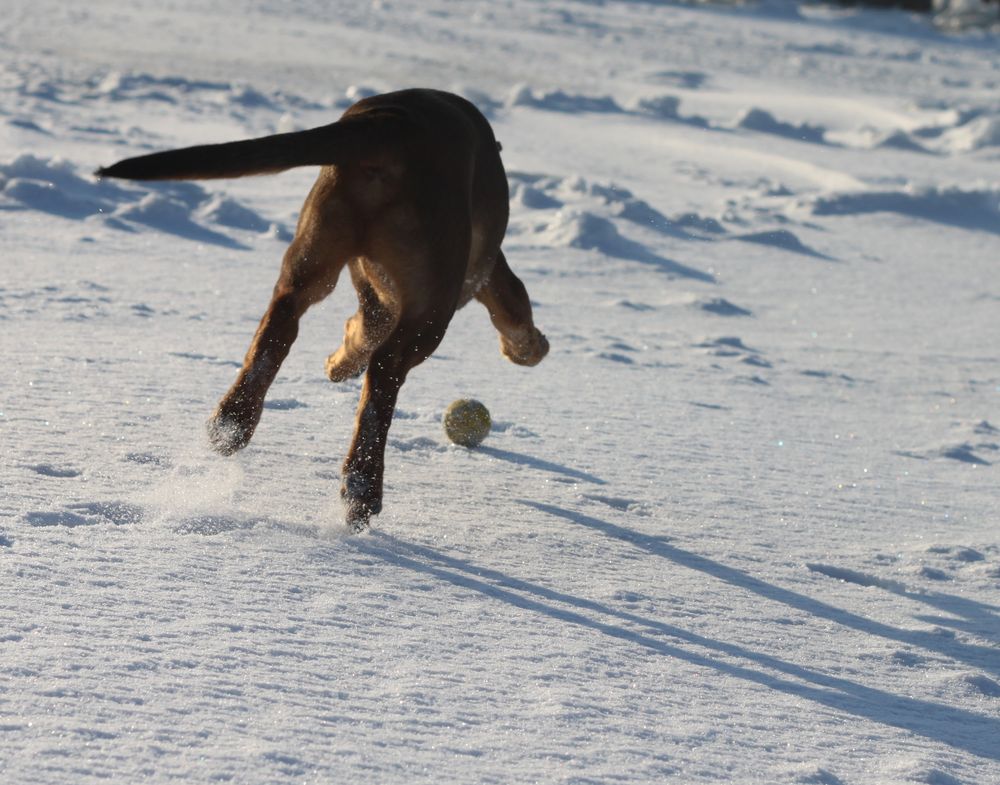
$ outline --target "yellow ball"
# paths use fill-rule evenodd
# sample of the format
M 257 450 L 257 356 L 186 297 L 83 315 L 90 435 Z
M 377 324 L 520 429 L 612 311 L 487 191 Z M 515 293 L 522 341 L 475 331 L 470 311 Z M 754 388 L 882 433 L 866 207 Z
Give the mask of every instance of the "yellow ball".
M 447 436 L 453 443 L 467 447 L 474 447 L 481 443 L 489 433 L 491 428 L 491 418 L 488 410 L 480 401 L 469 399 L 459 399 L 450 404 L 445 411 L 442 420 L 444 429 Z

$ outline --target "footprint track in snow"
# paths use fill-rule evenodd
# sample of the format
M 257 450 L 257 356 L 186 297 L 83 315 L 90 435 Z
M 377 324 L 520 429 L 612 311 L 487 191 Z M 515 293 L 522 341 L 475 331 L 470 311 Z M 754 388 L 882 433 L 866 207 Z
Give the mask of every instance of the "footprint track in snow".
M 894 454 L 904 457 L 923 460 L 947 459 L 979 467 L 989 467 L 1000 461 L 1000 431 L 988 421 L 983 420 L 973 425 L 966 423 L 957 423 L 952 430 L 959 432 L 960 441 L 914 448 L 895 450 Z
M 731 317 L 753 317 L 752 311 L 737 305 L 721 297 L 714 297 L 697 300 L 691 305 L 705 312 L 718 316 Z
M 60 510 L 38 511 L 31 511 L 25 514 L 24 521 L 29 525 L 35 527 L 61 526 L 66 527 L 89 526 L 101 524 L 128 525 L 136 524 L 142 521 L 145 514 L 142 507 L 128 502 L 110 501 L 71 504 Z
M 41 464 L 29 465 L 24 467 L 40 475 L 45 477 L 66 479 L 79 477 L 83 474 L 81 470 L 71 467 L 61 467 L 46 463 Z
M 648 505 L 642 501 L 630 498 L 588 493 L 583 493 L 580 498 L 603 505 L 617 511 L 626 512 L 642 516 L 649 516 L 651 512 Z

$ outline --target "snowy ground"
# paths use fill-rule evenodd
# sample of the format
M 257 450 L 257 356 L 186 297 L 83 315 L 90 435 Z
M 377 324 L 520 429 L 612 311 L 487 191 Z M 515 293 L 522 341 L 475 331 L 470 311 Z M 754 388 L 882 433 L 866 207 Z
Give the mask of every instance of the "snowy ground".
M 901 13 L 840 12 L 776 1 L 733 10 L 635 2 L 351 2 L 232 0 L 217 3 L 7 0 L 0 23 L 0 392 L 0 778 L 4 782 L 491 782 L 988 783 L 1000 781 L 1000 277 L 1000 45 L 986 34 L 948 37 Z M 158 186 L 93 181 L 88 172 L 132 153 L 329 123 L 358 94 L 415 85 L 454 89 L 477 101 L 497 127 L 513 191 L 507 255 L 528 286 L 553 353 L 534 370 L 505 363 L 485 314 L 475 303 L 459 314 L 440 349 L 404 386 L 387 456 L 386 508 L 368 535 L 346 535 L 336 493 L 359 384 L 331 385 L 321 373 L 354 299 L 347 285 L 308 315 L 251 447 L 231 460 L 209 454 L 202 423 L 233 378 L 263 308 L 312 171 L 242 181 Z M 448 446 L 438 420 L 450 400 L 471 394 L 491 407 L 496 428 L 480 450 Z

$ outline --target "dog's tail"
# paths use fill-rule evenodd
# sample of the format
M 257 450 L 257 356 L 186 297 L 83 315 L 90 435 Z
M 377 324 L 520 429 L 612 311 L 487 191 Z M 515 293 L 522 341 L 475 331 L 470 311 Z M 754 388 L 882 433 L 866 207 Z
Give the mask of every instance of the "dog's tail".
M 334 165 L 358 159 L 375 152 L 401 132 L 401 118 L 391 114 L 371 112 L 350 117 L 326 126 L 298 132 L 285 133 L 237 142 L 197 146 L 161 152 L 126 159 L 95 171 L 95 176 L 139 180 L 172 180 L 229 178 L 280 172 L 294 167 L 316 165 Z

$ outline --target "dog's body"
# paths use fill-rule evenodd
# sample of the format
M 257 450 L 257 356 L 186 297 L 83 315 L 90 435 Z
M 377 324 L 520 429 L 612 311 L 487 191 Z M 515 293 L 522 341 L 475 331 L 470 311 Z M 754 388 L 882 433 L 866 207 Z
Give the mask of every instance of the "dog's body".
M 530 304 L 523 284 L 510 270 L 500 248 L 508 220 L 508 187 L 496 140 L 486 119 L 471 103 L 453 94 L 416 88 L 365 99 L 350 107 L 340 121 L 318 129 L 226 144 L 188 148 L 129 159 L 97 172 L 98 176 L 134 179 L 203 179 L 275 172 L 301 165 L 324 166 L 302 209 L 295 236 L 286 253 L 270 305 L 260 324 L 235 383 L 223 397 L 208 424 L 210 443 L 219 453 L 230 454 L 247 445 L 259 420 L 267 391 L 296 337 L 300 316 L 332 291 L 345 265 L 357 291 L 360 309 L 346 323 L 344 342 L 327 360 L 326 373 L 335 383 L 366 371 L 352 443 L 344 464 L 341 491 L 349 524 L 360 530 L 381 510 L 385 444 L 399 390 L 408 372 L 436 349 L 456 309 L 474 297 L 485 305 L 500 336 L 502 353 L 515 363 L 533 366 L 547 354 L 548 342 L 533 324 Z

